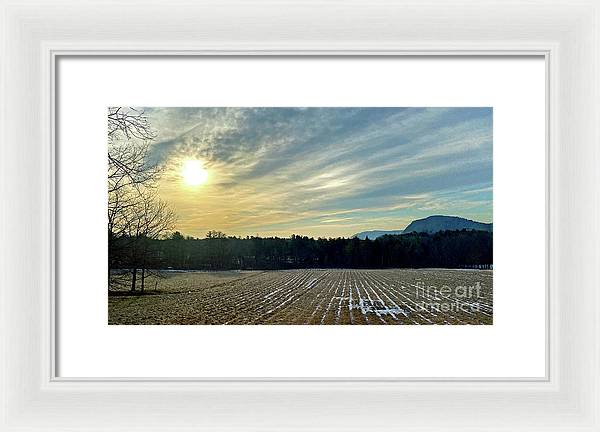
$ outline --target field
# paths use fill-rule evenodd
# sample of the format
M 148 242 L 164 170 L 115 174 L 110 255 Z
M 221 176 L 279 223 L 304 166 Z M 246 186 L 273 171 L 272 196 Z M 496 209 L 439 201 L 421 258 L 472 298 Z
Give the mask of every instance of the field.
M 281 271 L 171 272 L 147 278 L 145 295 L 129 295 L 126 291 L 109 293 L 109 324 L 427 324 L 493 324 L 492 270 L 402 269 L 378 270 L 333 269 L 302 269 Z

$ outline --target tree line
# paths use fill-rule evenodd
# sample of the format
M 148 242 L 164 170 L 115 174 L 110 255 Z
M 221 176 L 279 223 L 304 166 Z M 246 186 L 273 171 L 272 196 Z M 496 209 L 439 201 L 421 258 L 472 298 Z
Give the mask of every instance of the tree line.
M 148 239 L 147 244 L 148 251 L 147 264 L 154 268 L 188 270 L 225 270 L 240 269 L 244 270 L 310 268 L 413 268 L 436 267 L 453 268 L 491 265 L 493 257 L 492 232 L 462 230 L 458 231 L 444 231 L 433 234 L 421 233 L 382 236 L 374 240 L 353 238 L 311 238 L 304 236 L 293 235 L 289 238 L 269 237 L 242 237 L 229 236 L 217 231 L 210 231 L 204 239 L 185 237 L 177 231 L 165 239 Z M 133 267 L 127 260 L 117 263 L 122 268 Z M 128 242 L 126 237 L 119 241 Z

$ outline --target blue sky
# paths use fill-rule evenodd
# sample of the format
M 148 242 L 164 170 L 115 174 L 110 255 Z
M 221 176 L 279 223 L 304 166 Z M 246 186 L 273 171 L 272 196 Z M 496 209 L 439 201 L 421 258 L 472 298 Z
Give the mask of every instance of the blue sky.
M 268 235 L 289 236 L 294 233 L 318 237 L 349 236 L 360 231 L 375 229 L 402 229 L 412 220 L 435 214 L 454 215 L 492 223 L 492 108 L 144 108 L 158 136 L 151 153 L 152 161 L 164 164 L 166 169 L 159 188 L 160 196 L 172 205 L 178 215 L 178 229 L 185 234 L 201 237 L 211 228 L 233 235 Z M 191 187 L 181 179 L 181 165 L 190 160 L 197 160 L 208 172 L 208 183 Z

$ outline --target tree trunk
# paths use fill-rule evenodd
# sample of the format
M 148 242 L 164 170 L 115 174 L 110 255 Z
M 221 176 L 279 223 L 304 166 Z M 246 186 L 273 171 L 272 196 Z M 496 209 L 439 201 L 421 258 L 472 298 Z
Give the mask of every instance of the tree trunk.
M 108 236 L 108 286 L 110 289 L 111 283 L 111 259 L 112 259 L 114 255 L 113 240 L 113 234 L 111 229 L 109 229 Z
M 136 287 L 137 269 L 138 268 L 134 268 L 132 271 L 132 278 L 131 291 L 135 291 Z
M 141 290 L 142 294 L 144 292 L 145 280 L 145 268 L 142 268 L 141 271 Z

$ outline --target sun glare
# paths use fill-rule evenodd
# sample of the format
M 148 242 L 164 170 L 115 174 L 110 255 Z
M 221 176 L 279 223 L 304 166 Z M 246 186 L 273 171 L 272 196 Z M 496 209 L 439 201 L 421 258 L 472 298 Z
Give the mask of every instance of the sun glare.
M 208 177 L 208 171 L 204 168 L 202 163 L 197 160 L 187 160 L 183 163 L 181 171 L 181 175 L 183 179 L 186 184 L 191 186 L 195 186 L 203 184 L 207 181 Z

